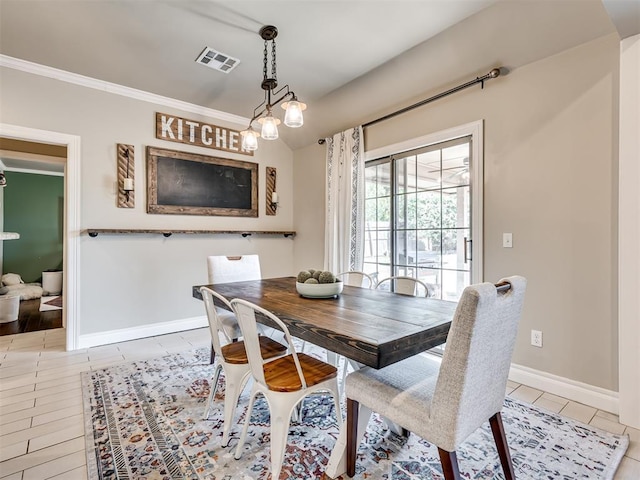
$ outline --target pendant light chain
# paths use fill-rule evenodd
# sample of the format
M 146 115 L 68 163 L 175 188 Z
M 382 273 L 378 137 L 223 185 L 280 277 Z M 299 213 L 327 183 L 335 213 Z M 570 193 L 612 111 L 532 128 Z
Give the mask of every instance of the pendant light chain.
M 268 41 L 266 40 L 264 41 L 263 62 L 263 80 L 267 80 L 267 73 L 268 55 L 268 51 L 267 47 Z
M 276 66 L 276 44 L 275 40 L 276 39 L 272 40 L 272 78 L 277 81 Z

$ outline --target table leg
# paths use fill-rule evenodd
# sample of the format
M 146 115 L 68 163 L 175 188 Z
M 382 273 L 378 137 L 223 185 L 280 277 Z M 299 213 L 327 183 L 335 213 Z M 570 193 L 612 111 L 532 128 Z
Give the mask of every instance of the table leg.
M 340 428 L 339 434 L 335 445 L 332 450 L 327 466 L 325 470 L 325 475 L 330 478 L 335 478 L 346 473 L 347 425 L 345 421 Z M 372 411 L 364 405 L 360 405 L 359 410 L 357 434 L 357 443 L 360 444 L 365 433 Z

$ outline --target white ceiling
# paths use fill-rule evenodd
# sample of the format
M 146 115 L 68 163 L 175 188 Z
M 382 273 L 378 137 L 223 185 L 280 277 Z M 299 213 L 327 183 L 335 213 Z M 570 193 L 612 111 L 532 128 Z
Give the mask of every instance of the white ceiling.
M 299 148 L 346 125 L 351 126 L 434 89 L 451 86 L 447 83 L 487 73 L 493 66 L 516 67 L 616 30 L 599 0 L 234 0 L 83 0 L 0 0 L 0 53 L 14 57 L 238 115 L 247 118 L 264 97 L 261 89 L 263 42 L 257 32 L 266 23 L 278 27 L 277 60 L 279 85 L 288 84 L 309 107 L 306 118 L 312 117 L 299 132 L 281 134 L 293 148 Z M 240 59 L 242 63 L 228 75 L 194 63 L 205 45 Z M 374 91 L 386 88 L 392 94 L 374 97 L 353 87 L 365 79 L 382 83 Z M 428 49 L 433 44 L 445 45 L 436 55 Z
M 1 51 L 7 55 L 228 112 L 245 117 L 251 116 L 254 107 L 263 100 L 261 92 L 263 41 L 257 33 L 264 24 L 274 24 L 279 30 L 276 44 L 279 84 L 288 83 L 300 98 L 312 102 L 492 3 L 494 0 L 440 1 L 307 1 L 303 0 L 233 1 L 152 1 L 2 0 Z M 196 64 L 195 60 L 206 45 L 239 59 L 242 63 L 228 75 Z
M 622 40 L 623 39 L 640 33 L 640 0 L 602 0 L 603 4 L 606 9 Z

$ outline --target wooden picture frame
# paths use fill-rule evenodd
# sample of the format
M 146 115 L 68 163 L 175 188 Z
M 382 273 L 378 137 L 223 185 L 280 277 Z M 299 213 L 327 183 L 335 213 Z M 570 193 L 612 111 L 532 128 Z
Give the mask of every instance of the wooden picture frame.
M 258 217 L 258 164 L 254 163 L 152 147 L 146 148 L 147 171 L 147 212 L 151 214 L 165 214 Z

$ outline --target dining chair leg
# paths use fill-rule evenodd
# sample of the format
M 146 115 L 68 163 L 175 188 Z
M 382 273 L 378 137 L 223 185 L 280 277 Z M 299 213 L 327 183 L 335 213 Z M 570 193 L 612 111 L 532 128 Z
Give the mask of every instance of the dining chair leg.
M 503 423 L 500 411 L 489 419 L 492 432 L 506 480 L 511 480 L 515 479 L 512 461 L 506 437 Z
M 274 401 L 270 406 L 270 450 L 271 472 L 271 479 L 279 479 L 284 459 L 286 449 L 288 433 L 290 425 L 290 421 L 293 411 L 299 403 L 299 397 L 288 393 L 278 395 L 273 395 L 270 399 Z
M 442 466 L 445 480 L 461 480 L 458 464 L 456 451 L 451 452 L 438 448 L 440 459 Z
M 339 428 L 341 427 L 344 421 L 340 404 L 339 388 L 336 379 L 334 390 L 332 390 L 332 394 L 334 402 L 335 408 L 336 420 Z
M 239 397 L 249 378 L 249 372 L 242 376 L 241 376 L 236 372 L 230 372 L 225 378 L 225 395 L 224 408 L 223 431 L 221 446 L 225 448 L 228 444 L 230 431 Z M 237 366 L 230 366 L 229 369 L 230 370 Z
M 245 415 L 245 419 L 244 423 L 240 437 L 234 456 L 234 457 L 237 460 L 241 459 L 242 451 L 244 445 L 251 417 L 253 407 L 255 402 L 256 396 L 258 392 L 254 389 L 252 389 L 249 404 Z
M 208 419 L 211 406 L 216 394 L 220 373 L 222 369 L 222 365 L 218 364 L 216 367 L 210 386 L 210 394 L 205 408 L 204 415 L 204 420 Z
M 210 360 L 210 364 L 213 364 L 215 360 L 215 352 L 212 344 L 211 349 Z
M 357 448 L 358 450 L 357 439 L 358 418 L 359 410 L 359 402 L 358 402 L 347 397 L 347 418 L 346 422 L 347 434 L 347 475 L 352 478 L 355 474 Z

